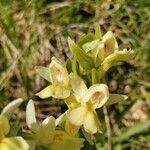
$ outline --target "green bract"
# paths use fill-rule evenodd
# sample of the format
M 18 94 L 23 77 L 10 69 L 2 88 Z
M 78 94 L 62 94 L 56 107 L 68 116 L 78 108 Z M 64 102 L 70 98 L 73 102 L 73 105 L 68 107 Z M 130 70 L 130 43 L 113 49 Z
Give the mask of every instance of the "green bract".
M 83 67 L 85 69 L 89 70 L 93 68 L 94 66 L 94 62 L 92 58 L 86 54 L 87 53 L 76 44 L 75 45 L 74 41 L 69 38 L 68 41 L 69 47 L 77 60 L 80 64 L 82 68 Z
M 106 57 L 99 68 L 98 67 L 97 73 L 97 77 L 98 75 L 99 80 L 103 78 L 101 77 L 104 77 L 105 73 L 114 65 L 118 62 L 121 61 L 126 61 L 126 62 L 133 59 L 135 55 L 133 51 L 131 50 L 123 49 L 125 50 L 119 51 L 117 50 L 115 51 L 111 54 Z

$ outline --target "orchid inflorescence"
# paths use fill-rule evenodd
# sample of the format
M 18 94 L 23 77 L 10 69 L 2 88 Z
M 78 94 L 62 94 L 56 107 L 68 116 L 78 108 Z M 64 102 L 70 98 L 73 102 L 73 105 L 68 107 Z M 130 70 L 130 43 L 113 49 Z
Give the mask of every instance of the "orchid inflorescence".
M 33 100 L 30 100 L 27 105 L 26 112 L 26 119 L 27 125 L 30 130 L 24 138 L 19 136 L 9 137 L 5 136 L 9 133 L 10 126 L 9 124 L 10 114 L 22 103 L 22 99 L 19 99 L 12 102 L 3 110 L 0 116 L 0 149 L 7 150 L 21 150 L 36 149 L 36 147 L 40 146 L 48 150 L 78 150 L 84 146 L 84 141 L 87 140 L 90 144 L 94 144 L 91 137 L 97 133 L 101 133 L 101 129 L 99 117 L 96 111 L 103 106 L 108 106 L 112 104 L 126 100 L 128 96 L 118 94 L 110 93 L 107 84 L 106 77 L 108 70 L 118 62 L 123 61 L 128 61 L 134 58 L 134 51 L 125 49 L 120 50 L 116 39 L 112 32 L 108 31 L 103 37 L 99 26 L 95 29 L 95 33 L 91 33 L 81 36 L 76 43 L 70 38 L 68 38 L 69 47 L 73 55 L 72 58 L 67 60 L 65 64 L 60 61 L 56 58 L 52 57 L 49 67 L 37 67 L 37 73 L 45 79 L 50 82 L 50 85 L 45 88 L 41 91 L 36 94 L 38 96 L 42 99 L 50 97 L 64 101 L 68 108 L 68 110 L 56 119 L 52 116 L 50 116 L 40 123 L 37 120 L 35 116 L 35 109 Z

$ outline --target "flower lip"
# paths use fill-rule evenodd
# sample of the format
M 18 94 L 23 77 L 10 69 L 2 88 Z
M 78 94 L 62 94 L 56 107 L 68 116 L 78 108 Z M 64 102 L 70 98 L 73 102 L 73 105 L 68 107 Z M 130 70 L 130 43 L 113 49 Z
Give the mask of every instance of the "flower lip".
M 89 88 L 84 100 L 84 102 L 90 102 L 96 110 L 97 107 L 98 108 L 102 107 L 106 102 L 108 100 L 109 96 L 109 91 L 107 85 L 103 84 L 96 84 L 94 85 Z
M 91 96 L 93 106 L 95 104 L 96 104 L 98 99 L 103 99 L 104 95 L 103 92 L 97 91 L 94 93 L 93 92 L 92 98 Z

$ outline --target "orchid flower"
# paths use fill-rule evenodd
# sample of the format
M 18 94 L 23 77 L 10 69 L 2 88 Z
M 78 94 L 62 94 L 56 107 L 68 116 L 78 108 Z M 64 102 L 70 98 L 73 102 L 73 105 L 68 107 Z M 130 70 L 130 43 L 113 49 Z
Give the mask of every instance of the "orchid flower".
M 50 86 L 48 86 L 44 89 L 38 93 L 36 95 L 43 99 L 46 98 L 51 97 L 51 96 L 55 98 L 62 99 L 66 98 L 70 95 L 69 84 L 69 76 L 66 67 L 54 57 L 52 57 L 52 60 L 49 66 L 49 68 L 43 67 L 38 67 L 37 70 L 40 75 L 47 80 L 52 83 Z
M 72 73 L 73 74 L 70 74 L 71 81 L 71 85 L 76 98 L 76 101 L 74 106 L 69 109 L 67 114 L 69 121 L 73 124 L 77 126 L 81 126 L 83 125 L 85 131 L 91 134 L 98 133 L 96 132 L 100 131 L 100 123 L 97 114 L 95 110 L 105 105 L 109 105 L 118 102 L 116 101 L 121 101 L 127 98 L 123 95 L 114 94 L 110 94 L 108 89 L 107 85 L 103 84 L 95 84 L 93 85 L 88 89 L 83 80 L 77 75 Z M 72 107 L 73 100 L 72 103 L 67 102 L 69 101 L 69 100 L 65 102 L 67 103 L 69 107 L 70 105 L 71 104 Z
M 56 120 L 56 126 L 62 127 L 60 128 L 65 131 L 68 135 L 75 137 L 78 137 L 78 134 L 80 127 L 75 125 L 70 122 L 67 116 L 67 115 L 68 109 L 66 112 L 59 116 Z
M 60 130 L 56 130 L 56 122 L 55 118 L 51 116 L 45 119 L 42 123 L 38 123 L 36 120 L 35 114 L 35 110 L 34 105 L 32 100 L 30 100 L 27 106 L 26 114 L 26 118 L 27 124 L 31 131 L 32 131 L 31 136 L 34 142 L 34 145 L 41 145 L 46 147 L 47 149 L 52 150 L 73 150 L 78 150 L 83 146 L 83 142 L 84 140 L 80 138 L 74 137 L 71 136 L 64 131 Z
M 97 49 L 98 49 L 97 57 L 101 60 L 102 63 L 106 57 L 111 54 L 115 52 L 114 51 L 118 50 L 118 44 L 116 39 L 114 35 L 111 31 L 108 31 L 102 38 L 102 39 Z
M 108 88 L 105 84 L 96 84 L 92 86 L 88 89 L 85 84 L 83 80 L 78 76 L 77 75 L 72 73 L 70 76 L 71 80 L 72 89 L 76 96 L 76 100 L 78 103 L 76 106 L 69 111 L 68 112 L 68 118 L 73 125 L 79 126 L 83 125 L 84 128 L 86 132 L 93 134 L 99 131 L 100 129 L 100 125 L 98 117 L 96 113 L 95 109 L 102 107 L 107 101 L 109 97 L 109 93 Z
M 29 148 L 29 147 L 26 141 L 20 136 L 12 136 L 14 137 L 8 136 L 8 134 L 10 130 L 10 126 L 9 121 L 10 117 L 17 107 L 21 104 L 23 100 L 21 99 L 17 99 L 10 103 L 5 107 L 0 115 L 0 150 L 28 150 Z

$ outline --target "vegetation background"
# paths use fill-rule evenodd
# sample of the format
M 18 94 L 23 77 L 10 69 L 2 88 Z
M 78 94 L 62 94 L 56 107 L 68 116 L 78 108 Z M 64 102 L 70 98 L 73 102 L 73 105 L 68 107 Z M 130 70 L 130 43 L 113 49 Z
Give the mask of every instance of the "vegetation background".
M 130 47 L 136 51 L 136 59 L 128 63 L 121 63 L 109 71 L 110 91 L 113 92 L 126 94 L 130 97 L 126 102 L 114 105 L 108 108 L 107 111 L 103 111 L 102 118 L 104 118 L 102 122 L 103 135 L 98 135 L 96 139 L 96 143 L 95 147 L 88 147 L 83 149 L 112 150 L 149 150 L 150 148 L 150 1 L 148 0 L 64 0 L 7 0 L 0 0 L 0 108 L 2 109 L 5 104 L 16 98 L 21 97 L 27 101 L 31 99 L 35 100 L 37 110 L 37 118 L 42 119 L 49 115 L 59 116 L 66 108 L 62 101 L 46 100 L 41 100 L 33 94 L 39 91 L 49 83 L 40 78 L 35 69 L 38 65 L 48 66 L 52 56 L 55 56 L 63 61 L 70 57 L 70 53 L 67 42 L 67 37 L 69 36 L 76 40 L 82 33 L 92 32 L 96 25 L 100 25 L 103 33 L 111 29 L 114 32 L 121 47 Z M 12 117 L 15 122 L 21 122 L 24 128 L 25 114 L 24 115 L 25 103 L 21 108 L 21 110 Z M 16 116 L 20 119 L 16 120 Z

